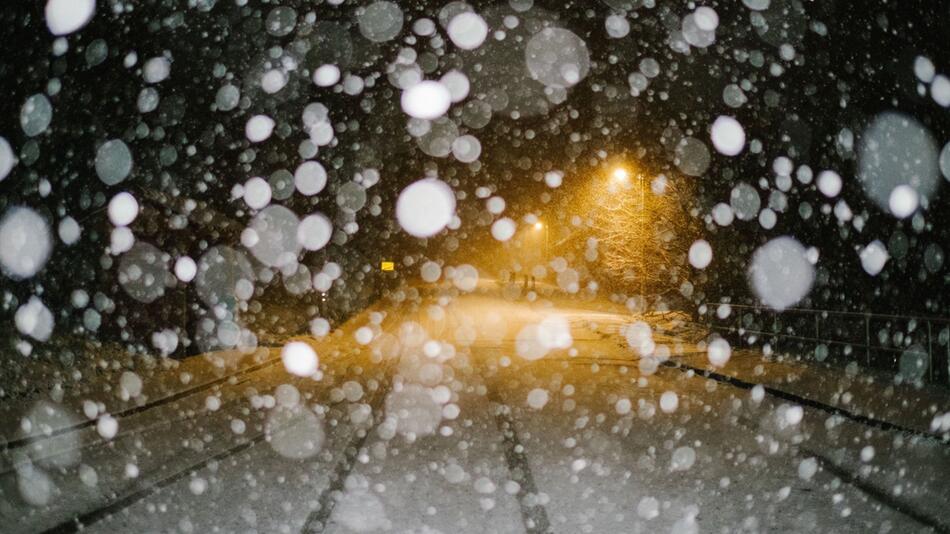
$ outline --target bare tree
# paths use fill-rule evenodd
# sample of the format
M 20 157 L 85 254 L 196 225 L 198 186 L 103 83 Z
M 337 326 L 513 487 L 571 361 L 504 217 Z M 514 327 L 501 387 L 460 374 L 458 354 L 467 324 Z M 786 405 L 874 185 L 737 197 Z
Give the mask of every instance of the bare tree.
M 693 186 L 688 178 L 673 179 L 661 174 L 654 178 L 640 173 L 629 176 L 623 175 L 611 181 L 606 195 L 601 192 L 591 194 L 588 220 L 594 235 L 598 240 L 598 250 L 602 265 L 608 275 L 632 284 L 644 296 L 660 296 L 678 290 L 689 273 L 687 260 L 688 250 L 699 230 L 698 221 L 691 213 Z

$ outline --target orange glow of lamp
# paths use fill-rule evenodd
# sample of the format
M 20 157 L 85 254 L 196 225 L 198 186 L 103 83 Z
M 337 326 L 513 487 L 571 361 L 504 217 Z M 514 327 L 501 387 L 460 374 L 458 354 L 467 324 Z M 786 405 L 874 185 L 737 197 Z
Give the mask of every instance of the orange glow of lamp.
M 618 182 L 624 182 L 628 180 L 629 176 L 629 172 L 625 168 L 619 167 L 613 170 L 612 175 L 613 179 Z

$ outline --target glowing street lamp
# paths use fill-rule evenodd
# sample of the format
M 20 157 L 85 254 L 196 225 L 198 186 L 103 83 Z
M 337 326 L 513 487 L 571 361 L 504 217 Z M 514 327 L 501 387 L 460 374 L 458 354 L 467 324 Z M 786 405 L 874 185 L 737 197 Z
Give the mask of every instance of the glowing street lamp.
M 612 173 L 613 180 L 619 183 L 626 182 L 629 178 L 629 173 L 626 169 L 622 167 L 617 167 L 619 168 L 614 169 Z
M 541 221 L 536 221 L 532 226 L 533 230 L 536 232 L 539 237 L 539 249 L 543 244 L 543 249 L 539 250 L 545 258 L 548 253 L 548 246 L 549 234 L 548 227 Z M 543 243 L 541 240 L 541 232 L 543 229 Z
M 626 189 L 630 187 L 630 171 L 626 168 L 622 166 L 616 166 L 610 173 L 612 184 L 607 187 L 614 191 L 618 186 Z M 645 189 L 644 176 L 641 172 L 637 172 L 639 194 L 640 198 L 638 213 L 639 214 L 638 221 L 640 226 L 645 225 Z M 644 241 L 640 239 L 640 274 L 639 272 L 641 300 L 645 301 L 645 284 Z

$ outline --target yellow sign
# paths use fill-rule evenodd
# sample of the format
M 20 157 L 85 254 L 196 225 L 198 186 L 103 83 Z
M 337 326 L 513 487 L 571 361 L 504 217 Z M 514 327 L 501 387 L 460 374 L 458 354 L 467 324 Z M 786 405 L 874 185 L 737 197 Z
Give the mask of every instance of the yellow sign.
M 391 261 L 385 261 L 381 262 L 381 270 L 384 271 L 388 272 L 395 271 L 395 263 Z

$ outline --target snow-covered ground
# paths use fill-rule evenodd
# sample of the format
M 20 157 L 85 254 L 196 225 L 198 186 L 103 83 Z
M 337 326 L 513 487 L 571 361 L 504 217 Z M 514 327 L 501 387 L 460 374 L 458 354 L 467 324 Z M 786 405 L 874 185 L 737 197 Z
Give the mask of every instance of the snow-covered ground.
M 355 317 L 323 339 L 300 338 L 319 356 L 320 371 L 304 378 L 290 374 L 309 354 L 265 347 L 252 354 L 228 353 L 105 371 L 74 386 L 7 404 L 4 419 L 20 426 L 6 429 L 0 489 L 0 517 L 5 532 L 72 531 L 81 523 L 88 532 L 591 532 L 943 532 L 949 527 L 942 506 L 950 492 L 948 444 L 928 435 L 934 415 L 947 412 L 950 403 L 936 391 L 911 390 L 736 347 L 710 355 L 702 338 L 676 314 L 633 317 L 625 307 L 602 300 L 569 299 L 540 287 L 537 299 L 513 298 L 519 291 L 485 280 L 472 292 L 411 288 Z M 788 398 L 810 399 L 819 404 L 798 404 Z M 711 379 L 696 370 L 713 370 Z

